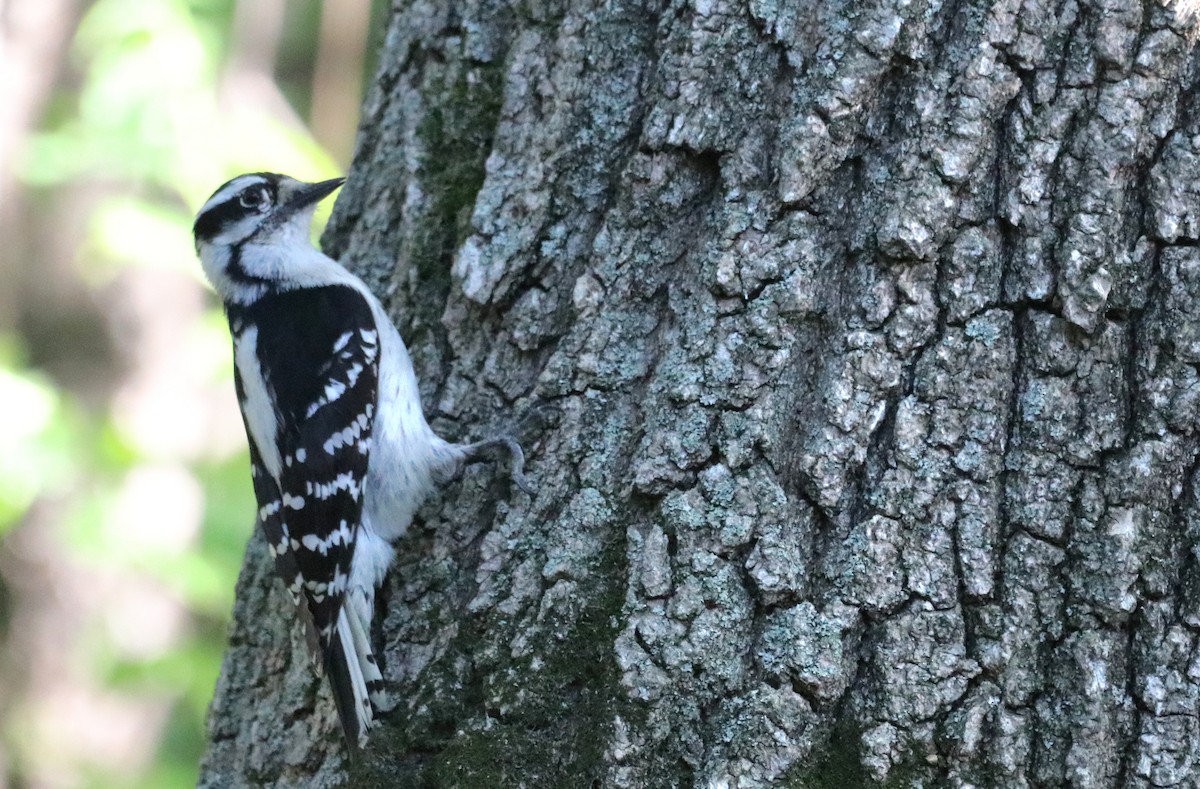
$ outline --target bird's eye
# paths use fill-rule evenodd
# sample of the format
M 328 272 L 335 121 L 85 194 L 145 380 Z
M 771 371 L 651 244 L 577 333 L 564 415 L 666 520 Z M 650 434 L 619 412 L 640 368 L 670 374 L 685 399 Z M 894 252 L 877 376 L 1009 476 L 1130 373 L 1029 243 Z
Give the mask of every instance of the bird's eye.
M 270 199 L 267 189 L 261 186 L 257 186 L 244 190 L 239 196 L 239 201 L 242 207 L 256 209 L 262 211 L 268 207 Z

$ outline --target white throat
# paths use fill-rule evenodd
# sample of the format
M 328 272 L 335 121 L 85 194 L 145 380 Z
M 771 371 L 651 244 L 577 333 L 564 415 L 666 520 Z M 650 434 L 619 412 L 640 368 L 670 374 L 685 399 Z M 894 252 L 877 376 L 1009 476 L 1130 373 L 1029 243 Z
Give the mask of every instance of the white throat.
M 211 243 L 201 243 L 198 252 L 204 272 L 218 294 L 228 303 L 249 304 L 269 292 L 333 284 L 354 284 L 358 281 L 339 264 L 312 246 L 308 238 L 309 216 L 293 217 L 283 226 L 269 232 L 260 239 L 255 235 L 239 243 L 223 244 L 220 238 Z

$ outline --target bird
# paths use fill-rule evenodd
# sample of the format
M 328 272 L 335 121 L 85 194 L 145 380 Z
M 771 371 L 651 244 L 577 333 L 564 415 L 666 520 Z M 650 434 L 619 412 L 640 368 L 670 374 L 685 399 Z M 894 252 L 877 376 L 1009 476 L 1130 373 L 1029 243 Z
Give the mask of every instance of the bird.
M 343 185 L 344 177 L 310 183 L 272 172 L 240 174 L 220 186 L 197 212 L 193 228 L 196 251 L 206 277 L 222 301 L 232 337 L 235 387 L 249 446 L 257 519 L 278 573 L 290 593 L 317 663 L 328 677 L 345 741 L 352 754 L 365 745 L 369 729 L 389 703 L 370 639 L 375 594 L 395 556 L 394 542 L 406 532 L 419 506 L 441 484 L 455 477 L 466 463 L 507 452 L 512 482 L 530 495 L 522 446 L 508 434 L 467 444 L 446 442 L 431 429 L 422 410 L 417 380 L 407 347 L 383 305 L 360 278 L 313 246 L 309 238 L 316 205 Z

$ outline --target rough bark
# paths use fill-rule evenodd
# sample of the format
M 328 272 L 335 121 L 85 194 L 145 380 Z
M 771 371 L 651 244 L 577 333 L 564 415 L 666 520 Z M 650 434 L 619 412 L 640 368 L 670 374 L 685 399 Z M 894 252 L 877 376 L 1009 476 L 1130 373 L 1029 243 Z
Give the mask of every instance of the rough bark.
M 326 692 L 308 668 L 282 592 L 255 543 L 239 585 L 235 627 L 214 706 L 203 783 L 417 786 L 825 786 L 890 785 L 1131 787 L 1200 785 L 1200 493 L 1197 489 L 1200 378 L 1200 102 L 1190 20 L 1173 7 L 1127 2 L 684 0 L 663 5 L 627 0 L 401 0 L 395 7 L 348 183 L 325 241 L 385 297 L 415 353 L 429 414 L 453 438 L 514 430 L 526 445 L 538 494 L 531 500 L 478 466 L 422 513 L 382 596 L 378 637 L 400 705 L 348 773 Z

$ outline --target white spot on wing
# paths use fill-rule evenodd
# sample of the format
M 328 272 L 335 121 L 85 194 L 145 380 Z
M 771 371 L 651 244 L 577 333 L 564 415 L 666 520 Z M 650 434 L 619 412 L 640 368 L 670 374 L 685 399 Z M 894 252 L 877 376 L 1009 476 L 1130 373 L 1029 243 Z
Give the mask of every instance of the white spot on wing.
M 328 499 L 341 490 L 348 490 L 354 498 L 358 499 L 360 488 L 359 483 L 352 473 L 345 472 L 338 475 L 334 480 L 324 483 L 316 483 L 313 487 L 313 495 L 322 500 Z
M 329 438 L 323 445 L 323 447 L 326 453 L 332 455 L 342 446 L 342 441 L 341 432 L 339 431 Z
M 339 544 L 345 544 L 349 545 L 352 539 L 352 532 L 344 519 L 340 526 L 323 539 L 314 534 L 308 534 L 303 537 L 302 542 L 303 547 L 312 552 L 320 553 L 324 557 L 331 548 Z M 324 587 L 319 591 L 325 591 Z
M 356 363 L 347 372 L 348 384 L 336 379 L 330 379 L 324 388 L 323 395 L 319 398 L 306 409 L 306 418 L 310 418 L 323 407 L 338 400 L 348 389 L 356 385 L 357 381 L 363 370 L 362 366 Z
M 346 391 L 347 385 L 337 380 L 330 380 L 326 385 L 324 391 L 326 405 L 327 404 L 336 400 Z M 349 383 L 353 386 L 353 380 Z

